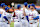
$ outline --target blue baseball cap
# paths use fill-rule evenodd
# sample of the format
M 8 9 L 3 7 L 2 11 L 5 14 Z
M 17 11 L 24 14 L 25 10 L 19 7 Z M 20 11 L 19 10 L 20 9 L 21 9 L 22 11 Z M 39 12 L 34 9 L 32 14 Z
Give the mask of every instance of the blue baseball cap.
M 33 4 L 29 5 L 35 7 L 35 4 L 31 3 Z
M 5 3 L 1 3 L 1 7 L 5 6 Z
M 24 5 L 27 6 L 27 2 L 24 2 Z
M 5 11 L 9 10 L 10 8 L 9 7 L 5 7 Z
M 28 8 L 30 8 L 30 5 L 28 5 Z
M 17 8 L 21 7 L 20 3 L 19 5 L 18 3 Z
M 30 6 L 33 6 L 36 10 L 35 4 L 32 3 Z

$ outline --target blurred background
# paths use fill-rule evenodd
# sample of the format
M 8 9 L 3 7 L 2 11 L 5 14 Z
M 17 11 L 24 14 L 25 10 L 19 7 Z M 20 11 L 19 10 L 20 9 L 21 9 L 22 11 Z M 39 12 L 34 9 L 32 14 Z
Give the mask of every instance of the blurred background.
M 7 4 L 8 5 L 10 5 L 12 2 L 17 3 L 23 4 L 24 2 L 28 2 L 28 4 L 33 3 L 37 4 L 39 7 L 40 3 L 40 0 L 0 0 L 0 4 L 3 2 Z
M 21 4 L 22 7 L 23 5 L 23 3 L 26 2 L 29 4 L 34 3 L 36 6 L 38 12 L 40 13 L 40 0 L 0 0 L 0 4 L 3 3 L 7 3 L 5 4 L 9 6 L 7 7 L 11 7 L 11 3 L 14 2 L 15 3 L 15 7 L 13 8 L 17 9 L 17 4 Z
M 5 3 L 8 5 L 10 5 L 12 2 L 19 3 L 23 4 L 25 2 L 32 3 L 36 3 L 34 4 L 40 5 L 40 0 L 0 0 L 0 3 L 4 2 Z

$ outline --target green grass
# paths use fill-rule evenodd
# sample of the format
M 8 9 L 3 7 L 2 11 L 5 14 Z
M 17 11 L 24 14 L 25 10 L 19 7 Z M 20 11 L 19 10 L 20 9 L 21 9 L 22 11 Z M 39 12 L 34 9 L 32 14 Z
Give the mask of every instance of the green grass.
M 11 22 L 10 27 L 14 27 L 14 22 Z
M 38 27 L 39 27 L 39 23 L 38 22 Z

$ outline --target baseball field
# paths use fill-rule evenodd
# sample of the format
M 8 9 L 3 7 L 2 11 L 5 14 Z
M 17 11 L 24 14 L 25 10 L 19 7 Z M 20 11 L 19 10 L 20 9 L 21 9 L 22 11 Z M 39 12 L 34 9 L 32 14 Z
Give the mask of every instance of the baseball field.
M 10 27 L 14 27 L 14 22 L 11 22 Z M 39 23 L 38 26 L 39 27 Z
M 14 27 L 14 22 L 11 22 L 10 27 Z

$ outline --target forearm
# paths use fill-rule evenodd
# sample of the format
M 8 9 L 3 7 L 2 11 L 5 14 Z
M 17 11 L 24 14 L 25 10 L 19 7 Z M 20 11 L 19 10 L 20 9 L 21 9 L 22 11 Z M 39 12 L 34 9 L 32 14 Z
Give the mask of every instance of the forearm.
M 39 19 L 39 16 L 38 16 L 34 18 L 32 19 L 35 20 Z
M 3 18 L 8 21 L 7 17 L 5 15 Z

